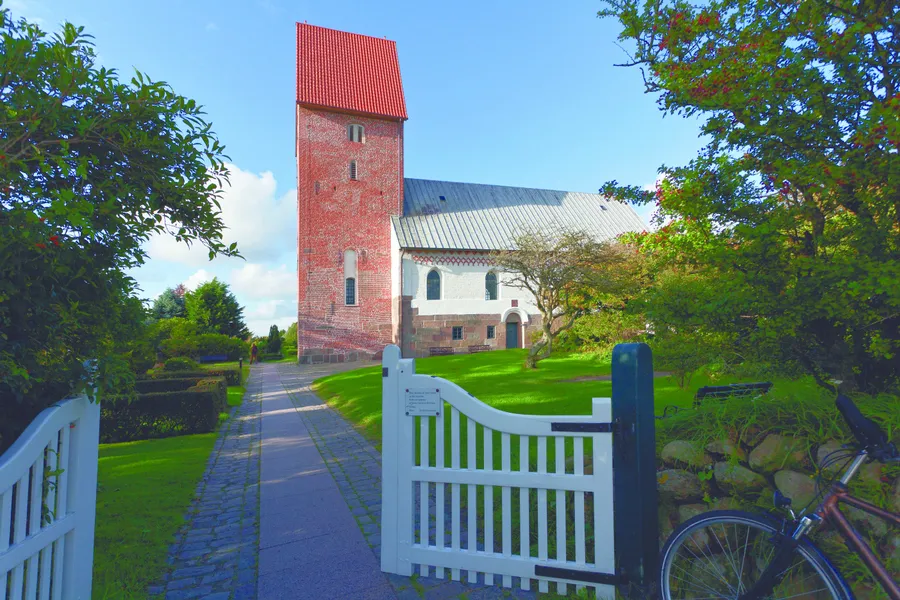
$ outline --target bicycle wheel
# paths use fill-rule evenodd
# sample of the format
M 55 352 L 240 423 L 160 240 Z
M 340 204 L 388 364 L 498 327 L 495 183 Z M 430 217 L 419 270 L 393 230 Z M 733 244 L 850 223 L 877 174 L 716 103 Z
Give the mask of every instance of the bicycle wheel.
M 779 531 L 778 523 L 769 517 L 738 511 L 712 511 L 692 518 L 681 525 L 668 539 L 662 552 L 660 572 L 660 592 L 662 600 L 689 599 L 726 599 L 735 600 L 751 588 L 774 555 L 776 548 L 775 534 Z M 824 600 L 828 599 L 852 600 L 853 596 L 844 580 L 836 570 L 809 540 L 804 540 L 795 551 L 795 557 L 781 581 L 767 598 L 774 600 L 785 599 Z

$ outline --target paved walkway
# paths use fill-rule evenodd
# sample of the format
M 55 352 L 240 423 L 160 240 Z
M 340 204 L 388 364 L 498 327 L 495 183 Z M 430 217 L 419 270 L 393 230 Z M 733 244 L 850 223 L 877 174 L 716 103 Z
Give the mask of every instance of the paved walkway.
M 170 550 L 169 562 L 171 570 L 159 584 L 149 588 L 147 593 L 171 600 L 197 598 L 208 600 L 254 600 L 257 596 L 257 544 L 259 533 L 259 486 L 260 396 L 262 383 L 258 370 L 250 380 L 242 405 L 234 409 L 226 426 L 221 429 L 204 475 L 198 485 L 196 498 Z
M 274 365 L 262 365 L 262 462 L 260 484 L 261 521 L 259 551 L 259 600 L 293 599 L 300 600 L 394 599 L 395 595 L 356 520 L 307 428 L 312 414 L 332 412 L 319 402 L 303 402 L 304 398 L 315 397 L 307 391 L 309 383 L 317 377 L 337 369 L 337 365 L 278 368 Z M 380 493 L 373 485 L 367 491 L 372 500 Z M 377 465 L 374 455 L 369 457 L 372 465 Z M 292 393 L 297 405 L 293 403 L 288 391 Z M 283 382 L 279 370 L 285 374 Z

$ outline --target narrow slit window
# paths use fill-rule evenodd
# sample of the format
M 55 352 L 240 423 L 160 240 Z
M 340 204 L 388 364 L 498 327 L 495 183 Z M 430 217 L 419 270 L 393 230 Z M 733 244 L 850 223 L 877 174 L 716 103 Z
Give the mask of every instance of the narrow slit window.
M 487 326 L 487 339 L 495 339 L 495 327 L 494 325 L 491 325 Z
M 440 300 L 441 284 L 440 274 L 436 270 L 432 270 L 427 274 L 426 297 L 427 300 Z
M 452 329 L 452 340 L 463 340 L 463 326 L 454 326 Z
M 351 142 L 361 143 L 365 143 L 365 133 L 364 126 L 357 124 L 351 124 L 347 126 L 348 138 Z
M 496 273 L 492 271 L 486 274 L 485 279 L 485 300 L 496 300 L 498 296 L 498 282 Z
M 354 161 L 350 161 L 349 168 L 349 178 L 352 180 L 358 180 L 358 173 L 357 160 L 352 160 Z

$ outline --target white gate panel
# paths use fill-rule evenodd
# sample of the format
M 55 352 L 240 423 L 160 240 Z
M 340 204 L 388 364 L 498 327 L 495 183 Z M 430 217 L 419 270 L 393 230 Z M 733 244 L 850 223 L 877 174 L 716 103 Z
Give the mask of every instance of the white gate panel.
M 615 573 L 613 513 L 612 433 L 596 430 L 597 423 L 611 423 L 610 399 L 592 399 L 592 415 L 572 416 L 521 415 L 500 411 L 477 400 L 459 386 L 441 378 L 416 374 L 414 359 L 401 359 L 398 347 L 388 345 L 383 354 L 383 438 L 382 571 L 410 576 L 417 564 L 420 575 L 431 575 L 461 579 L 530 589 L 536 579 L 539 591 L 549 591 L 549 582 L 555 582 L 558 593 L 566 593 L 570 585 L 594 587 L 599 598 L 614 598 L 614 587 L 567 578 L 562 571 L 536 573 L 536 567 L 608 574 Z M 409 415 L 406 410 L 407 394 L 411 389 L 417 401 Z M 585 469 L 585 444 L 590 444 L 591 470 Z M 440 402 L 430 405 L 420 399 L 439 393 Z M 548 465 L 548 450 L 554 458 Z M 423 416 L 430 408 L 435 414 Z M 444 423 L 449 409 L 449 425 Z
M 90 402 L 85 395 L 65 400 L 41 412 L 17 440 L 0 458 L 0 582 L 12 600 L 55 599 L 90 600 L 91 589 L 98 460 L 99 404 Z

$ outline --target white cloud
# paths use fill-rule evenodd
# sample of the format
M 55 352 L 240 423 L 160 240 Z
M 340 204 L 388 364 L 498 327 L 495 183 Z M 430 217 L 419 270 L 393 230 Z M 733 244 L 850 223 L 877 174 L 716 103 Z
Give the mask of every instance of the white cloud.
M 184 281 L 184 285 L 187 290 L 192 291 L 196 289 L 200 285 L 213 279 L 214 275 L 204 269 L 200 269 L 193 274 Z
M 277 185 L 273 174 L 267 171 L 258 175 L 229 164 L 230 183 L 225 186 L 220 200 L 222 221 L 224 225 L 223 240 L 226 244 L 237 242 L 239 251 L 248 261 L 263 262 L 280 258 L 285 252 L 294 250 L 296 245 L 296 191 L 291 191 L 276 197 Z M 147 250 L 150 258 L 194 266 L 208 264 L 208 250 L 200 244 L 194 244 L 189 249 L 185 243 L 176 242 L 172 235 L 156 235 L 148 241 Z
M 296 296 L 297 286 L 296 273 L 283 264 L 276 268 L 268 268 L 265 264 L 251 263 L 232 271 L 230 277 L 230 284 L 233 290 L 250 298 L 267 298 L 271 299 L 284 298 L 291 298 Z
M 248 327 L 255 335 L 265 335 L 273 323 L 281 329 L 285 329 L 296 320 L 296 302 L 286 300 L 269 300 L 255 303 L 252 307 L 248 306 L 244 316 Z

